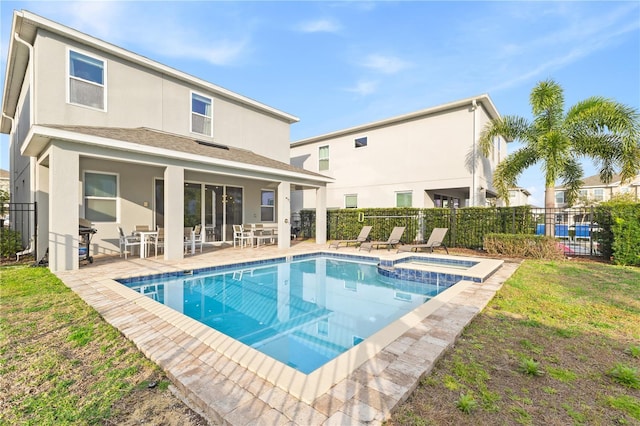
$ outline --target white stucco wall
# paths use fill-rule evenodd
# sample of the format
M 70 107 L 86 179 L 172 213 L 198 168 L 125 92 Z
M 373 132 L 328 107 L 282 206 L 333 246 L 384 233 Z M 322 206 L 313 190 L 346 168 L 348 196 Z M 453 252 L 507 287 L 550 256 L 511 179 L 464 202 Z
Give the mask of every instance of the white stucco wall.
M 452 197 L 463 197 L 463 189 L 469 190 L 472 185 L 473 168 L 469 159 L 473 150 L 473 146 L 489 116 L 480 104 L 474 115 L 470 103 L 449 110 L 387 125 L 366 127 L 353 132 L 315 139 L 310 143 L 292 144 L 291 163 L 312 171 L 322 173 L 335 179 L 327 188 L 327 208 L 344 208 L 346 194 L 357 194 L 358 207 L 395 207 L 397 191 L 411 191 L 413 207 L 433 207 L 433 203 L 425 191 L 438 191 Z M 489 158 L 481 158 L 476 162 L 477 184 L 478 190 L 491 188 L 491 173 L 496 164 L 506 153 L 506 144 L 503 140 L 500 145 L 500 156 L 497 149 Z M 294 211 L 315 207 L 315 196 L 311 191 L 295 192 L 292 198 Z M 323 146 L 329 146 L 329 170 L 319 171 L 319 149 Z M 355 138 L 367 137 L 367 146 L 355 148 Z M 484 204 L 484 197 L 479 203 Z
M 283 119 L 240 103 L 235 100 L 209 92 L 204 88 L 142 67 L 114 56 L 87 47 L 45 31 L 41 31 L 34 44 L 36 54 L 37 122 L 41 124 L 53 124 L 122 127 L 126 128 L 147 127 L 231 146 L 247 149 L 283 162 L 289 162 L 289 123 Z M 67 103 L 68 78 L 67 74 L 68 48 L 103 59 L 106 64 L 107 109 L 103 111 Z M 213 98 L 213 138 L 190 132 L 191 120 L 191 91 Z

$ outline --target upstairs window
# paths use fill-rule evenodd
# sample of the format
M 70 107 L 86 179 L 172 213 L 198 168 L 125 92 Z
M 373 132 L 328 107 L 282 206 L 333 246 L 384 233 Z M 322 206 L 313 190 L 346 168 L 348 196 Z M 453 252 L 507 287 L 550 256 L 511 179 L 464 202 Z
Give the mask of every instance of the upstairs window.
M 319 171 L 329 170 L 329 146 L 321 146 L 323 147 L 319 147 Z
M 363 137 L 355 139 L 355 148 L 357 148 L 366 147 L 368 142 L 367 139 L 367 137 Z
M 261 222 L 275 222 L 275 191 L 271 190 L 261 190 Z
M 212 99 L 192 92 L 191 101 L 191 132 L 208 136 L 212 136 Z
M 69 103 L 86 106 L 102 110 L 106 110 L 105 101 L 105 84 L 106 64 L 103 60 L 70 50 L 69 53 Z
M 556 191 L 555 194 L 555 200 L 556 204 L 564 204 L 565 202 L 565 192 L 563 191 Z

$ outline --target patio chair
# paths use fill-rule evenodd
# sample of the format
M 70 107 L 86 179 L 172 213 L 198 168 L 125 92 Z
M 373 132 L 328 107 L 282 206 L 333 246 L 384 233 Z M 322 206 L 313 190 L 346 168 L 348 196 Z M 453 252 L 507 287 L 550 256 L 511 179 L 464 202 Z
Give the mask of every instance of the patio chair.
M 432 231 L 430 236 L 426 243 L 414 244 L 403 245 L 398 248 L 398 252 L 406 252 L 417 251 L 421 249 L 429 249 L 432 253 L 435 247 L 443 247 L 448 255 L 448 250 L 443 241 L 448 231 L 448 228 L 434 228 Z
M 199 244 L 200 247 L 200 251 L 202 254 L 203 246 L 203 242 L 202 227 L 200 224 L 190 228 L 184 227 L 184 238 L 185 252 L 187 252 L 191 246 L 193 249 L 192 255 Z
M 138 249 L 141 250 L 141 242 L 140 238 L 133 235 L 128 236 L 124 234 L 122 227 L 117 226 L 119 234 L 120 258 L 124 252 L 125 258 L 127 260 L 128 247 L 133 247 L 138 246 Z
M 242 225 L 233 225 L 233 232 L 234 248 L 237 241 L 242 249 L 247 243 L 248 240 L 253 248 L 253 235 L 251 231 L 245 231 Z
M 367 241 L 370 232 L 373 226 L 363 226 L 360 233 L 356 239 L 346 240 L 340 240 L 334 241 L 329 244 L 329 248 L 336 247 L 334 248 L 338 249 L 341 243 L 347 246 L 350 244 L 361 244 Z
M 157 232 L 158 232 L 157 236 L 153 239 L 153 243 L 155 247 L 155 256 L 157 257 L 159 249 L 163 251 L 164 251 L 164 245 L 165 241 L 164 228 L 162 227 L 158 227 Z
M 399 244 L 403 233 L 404 233 L 405 227 L 394 227 L 387 241 L 377 241 L 365 242 L 360 245 L 360 250 L 365 249 L 369 251 L 375 246 L 378 248 L 383 245 L 388 247 L 387 248 L 389 251 L 392 246 Z

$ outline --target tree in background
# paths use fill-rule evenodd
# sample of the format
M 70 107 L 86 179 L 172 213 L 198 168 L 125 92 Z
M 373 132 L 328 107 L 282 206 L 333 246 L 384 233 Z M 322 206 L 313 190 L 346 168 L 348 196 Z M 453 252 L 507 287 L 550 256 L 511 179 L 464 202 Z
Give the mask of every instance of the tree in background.
M 564 109 L 564 95 L 562 87 L 552 79 L 537 83 L 531 92 L 529 101 L 532 108 L 533 122 L 519 116 L 506 116 L 490 121 L 483 129 L 479 142 L 480 149 L 486 157 L 490 154 L 495 136 L 502 136 L 508 141 L 520 141 L 523 146 L 508 156 L 498 164 L 493 175 L 493 184 L 501 198 L 508 202 L 508 189 L 517 186 L 517 179 L 523 171 L 536 164 L 540 164 L 545 181 L 545 209 L 554 208 L 556 182 L 560 181 L 565 188 L 565 200 L 570 206 L 578 195 L 582 182 L 583 171 L 580 161 L 584 156 L 594 160 L 599 169 L 601 180 L 606 183 L 610 182 L 614 174 L 619 170 L 623 183 L 634 177 L 640 172 L 640 115 L 635 109 L 604 97 L 591 97 L 572 106 L 565 114 Z M 553 235 L 553 226 L 546 226 L 546 235 Z

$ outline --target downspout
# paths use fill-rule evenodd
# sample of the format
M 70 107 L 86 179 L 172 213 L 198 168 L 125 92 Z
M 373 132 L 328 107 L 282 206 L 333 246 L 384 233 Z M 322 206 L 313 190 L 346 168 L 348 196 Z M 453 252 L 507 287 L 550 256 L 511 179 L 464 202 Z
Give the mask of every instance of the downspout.
M 29 101 L 30 107 L 29 114 L 30 112 L 29 123 L 31 127 L 35 124 L 36 112 L 36 108 L 34 100 L 35 98 L 35 62 L 34 47 L 29 43 L 21 38 L 16 31 L 14 34 L 14 39 L 18 42 L 26 46 L 29 52 Z M 35 180 L 36 178 L 36 165 L 34 167 L 35 159 L 31 158 L 30 161 L 30 196 L 31 202 L 35 202 L 36 184 Z
M 472 154 L 472 178 L 470 198 L 471 203 L 471 207 L 477 207 L 477 170 L 476 172 L 477 155 L 476 126 L 476 118 L 477 102 L 474 98 L 471 103 L 471 109 L 473 113 L 472 120 L 472 139 L 473 143 Z

